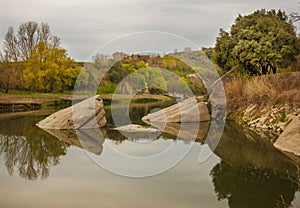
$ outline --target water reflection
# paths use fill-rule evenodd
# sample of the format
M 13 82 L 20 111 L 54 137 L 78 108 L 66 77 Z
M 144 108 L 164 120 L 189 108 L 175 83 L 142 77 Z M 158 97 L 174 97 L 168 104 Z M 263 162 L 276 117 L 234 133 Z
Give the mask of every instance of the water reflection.
M 261 138 L 253 132 L 242 130 L 232 123 L 227 123 L 220 141 L 213 152 L 221 159 L 220 163 L 216 164 L 210 173 L 216 194 L 219 200 L 227 199 L 229 207 L 289 207 L 295 196 L 295 192 L 299 190 L 298 184 L 299 168 L 299 163 L 296 163 L 282 153 L 275 150 L 269 141 Z M 172 141 L 176 139 L 184 140 L 188 144 L 191 140 L 190 129 L 196 128 L 194 124 L 186 124 L 182 125 L 174 123 L 169 124 L 163 128 L 164 132 L 160 135 L 143 135 L 133 134 L 126 137 L 118 131 L 112 131 L 108 129 L 102 129 L 102 133 L 103 137 L 99 137 L 97 131 L 91 130 L 87 130 L 78 132 L 67 130 L 68 131 L 50 130 L 46 132 L 33 125 L 50 113 L 43 112 L 40 114 L 6 114 L 9 116 L 0 115 L 0 152 L 4 161 L 7 170 L 11 176 L 15 170 L 23 178 L 30 180 L 48 177 L 51 166 L 58 165 L 61 157 L 67 154 L 67 151 L 70 146 L 77 146 L 98 155 L 101 155 L 105 138 L 108 138 L 117 144 L 121 144 L 126 140 L 132 142 L 136 142 L 141 138 L 153 141 L 164 139 Z M 157 106 L 146 107 L 142 106 L 141 109 L 132 108 L 130 116 L 135 118 L 135 123 L 142 123 L 141 117 Z M 205 140 L 210 123 L 201 123 L 196 139 L 196 142 L 203 144 Z M 112 119 L 108 117 L 109 126 L 113 125 Z M 79 141 L 77 135 L 79 132 L 81 141 Z M 159 124 L 152 124 L 159 128 Z
M 268 140 L 260 138 L 256 133 L 247 130 L 243 130 L 232 123 L 228 122 L 225 127 L 222 137 L 214 152 L 217 155 L 221 158 L 221 162 L 215 165 L 210 173 L 214 187 L 218 200 L 227 199 L 229 207 L 239 208 L 247 208 L 258 207 L 269 208 L 278 207 L 283 208 L 291 206 L 291 202 L 294 200 L 295 194 L 299 189 L 299 165 L 281 152 L 276 150 Z
M 58 139 L 70 145 L 79 147 L 97 155 L 99 155 L 102 153 L 103 147 L 102 145 L 104 141 L 104 137 L 106 136 L 106 129 L 100 129 L 102 130 L 97 129 L 93 129 L 73 130 L 65 130 L 45 129 L 46 133 L 47 132 Z
M 145 123 L 141 120 L 141 118 L 149 113 L 153 110 L 156 110 L 164 108 L 170 105 L 174 104 L 174 101 L 169 101 L 167 102 L 150 103 L 146 104 L 131 104 L 128 106 L 120 104 L 120 105 L 116 104 L 116 105 L 109 106 L 105 106 L 105 111 L 108 125 L 115 125 L 114 123 L 114 119 L 117 120 L 120 125 L 126 125 L 131 124 L 127 122 L 130 122 L 135 124 L 139 124 L 141 125 Z M 125 117 L 124 119 L 124 115 L 128 115 L 129 114 L 130 121 L 128 121 Z M 112 107 L 115 113 L 113 119 L 111 111 Z
M 275 149 L 270 141 L 264 138 L 259 137 L 256 133 L 249 130 L 243 129 L 235 124 L 236 123 L 227 122 L 222 135 L 221 139 L 218 144 L 216 148 L 214 149 L 214 153 L 228 163 L 233 165 L 237 165 L 242 166 L 250 164 L 256 168 L 271 169 L 288 174 L 294 176 L 299 176 L 299 167 L 300 163 L 296 163 L 293 161 L 283 153 Z
M 229 207 L 240 208 L 259 208 L 290 207 L 291 203 L 294 199 L 295 193 L 298 189 L 298 185 L 296 182 L 295 178 L 287 178 L 287 175 L 281 172 L 278 172 L 271 169 L 258 168 L 251 165 L 231 165 L 222 160 L 222 161 L 213 168 L 210 173 L 214 185 L 214 189 L 217 195 L 218 200 L 227 199 Z
M 2 118 L 0 124 L 0 154 L 3 155 L 3 159 L 8 172 L 11 176 L 16 170 L 21 177 L 29 180 L 33 180 L 39 178 L 46 179 L 49 175 L 49 170 L 51 166 L 59 165 L 59 156 L 66 155 L 68 144 L 54 138 L 45 132 L 34 127 L 35 122 L 43 118 L 44 116 L 28 116 L 21 116 Z

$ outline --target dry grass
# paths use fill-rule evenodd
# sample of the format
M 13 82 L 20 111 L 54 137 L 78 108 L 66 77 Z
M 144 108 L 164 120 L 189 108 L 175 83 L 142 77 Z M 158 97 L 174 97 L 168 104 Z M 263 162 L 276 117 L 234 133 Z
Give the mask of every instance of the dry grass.
M 300 106 L 300 72 L 291 72 L 289 73 L 285 73 L 273 74 L 262 76 L 248 78 L 246 77 L 236 77 L 229 82 L 225 84 L 225 88 L 227 101 L 229 113 L 236 111 L 237 109 L 244 108 L 252 104 L 257 104 L 258 106 L 262 106 L 279 104 L 283 104 L 287 103 L 295 105 Z

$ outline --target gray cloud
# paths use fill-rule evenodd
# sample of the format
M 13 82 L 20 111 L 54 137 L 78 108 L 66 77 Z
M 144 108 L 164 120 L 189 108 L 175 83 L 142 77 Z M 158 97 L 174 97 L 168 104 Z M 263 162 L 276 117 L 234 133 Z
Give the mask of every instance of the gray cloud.
M 150 0 L 112 0 L 108 1 L 96 0 L 29 0 L 25 1 L 17 0 L 0 0 L 0 39 L 3 43 L 3 38 L 9 26 L 17 27 L 20 23 L 32 20 L 40 22 L 47 22 L 52 29 L 52 33 L 61 37 L 63 46 L 68 50 L 70 55 L 77 60 L 84 60 L 91 55 L 91 53 L 105 43 L 120 36 L 133 32 L 153 30 L 174 33 L 183 36 L 201 47 L 213 46 L 217 34 L 220 28 L 229 29 L 238 13 L 243 14 L 247 14 L 261 8 L 272 9 L 270 8 L 282 9 L 288 12 L 294 12 L 299 10 L 299 3 L 295 0 L 255 0 L 251 1 L 229 0 Z

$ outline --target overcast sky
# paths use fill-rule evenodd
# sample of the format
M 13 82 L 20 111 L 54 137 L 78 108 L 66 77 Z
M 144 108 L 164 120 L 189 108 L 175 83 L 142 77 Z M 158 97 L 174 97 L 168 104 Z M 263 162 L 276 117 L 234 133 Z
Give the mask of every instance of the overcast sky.
M 144 31 L 160 31 L 177 34 L 191 41 L 201 47 L 206 47 L 213 46 L 220 27 L 228 30 L 233 23 L 235 18 L 239 13 L 243 15 L 251 13 L 257 9 L 266 8 L 284 9 L 287 13 L 300 11 L 300 3 L 296 0 L 252 0 L 250 1 L 238 0 L 131 0 L 0 0 L 0 39 L 2 44 L 3 38 L 9 26 L 17 27 L 22 22 L 30 21 L 47 22 L 50 26 L 52 33 L 60 37 L 62 41 L 62 46 L 66 48 L 73 59 L 84 61 L 96 50 L 102 45 L 112 40 L 130 33 Z M 164 44 L 158 42 L 155 44 Z

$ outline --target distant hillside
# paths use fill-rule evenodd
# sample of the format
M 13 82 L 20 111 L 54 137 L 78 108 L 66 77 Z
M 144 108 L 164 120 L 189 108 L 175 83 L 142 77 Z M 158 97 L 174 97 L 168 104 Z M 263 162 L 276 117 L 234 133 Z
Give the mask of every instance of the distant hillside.
M 134 89 L 148 88 L 149 93 L 154 94 L 160 94 L 172 91 L 173 85 L 177 85 L 181 88 L 188 86 L 195 95 L 202 95 L 206 93 L 206 90 L 200 78 L 195 75 L 195 71 L 190 66 L 171 55 L 165 55 L 165 57 L 145 55 L 136 55 L 126 56 L 124 58 L 113 65 L 106 73 L 99 86 L 99 93 L 113 93 L 120 82 L 124 80 L 128 76 L 138 76 L 131 82 L 130 86 L 126 86 L 123 93 L 137 93 Z M 154 83 L 156 87 L 150 87 Z M 170 74 L 175 74 L 171 78 Z M 165 71 L 159 70 L 161 69 L 165 69 Z M 134 85 L 140 85 L 138 86 L 132 86 Z M 137 92 L 142 94 L 143 92 Z M 181 90 L 177 88 L 177 90 Z

